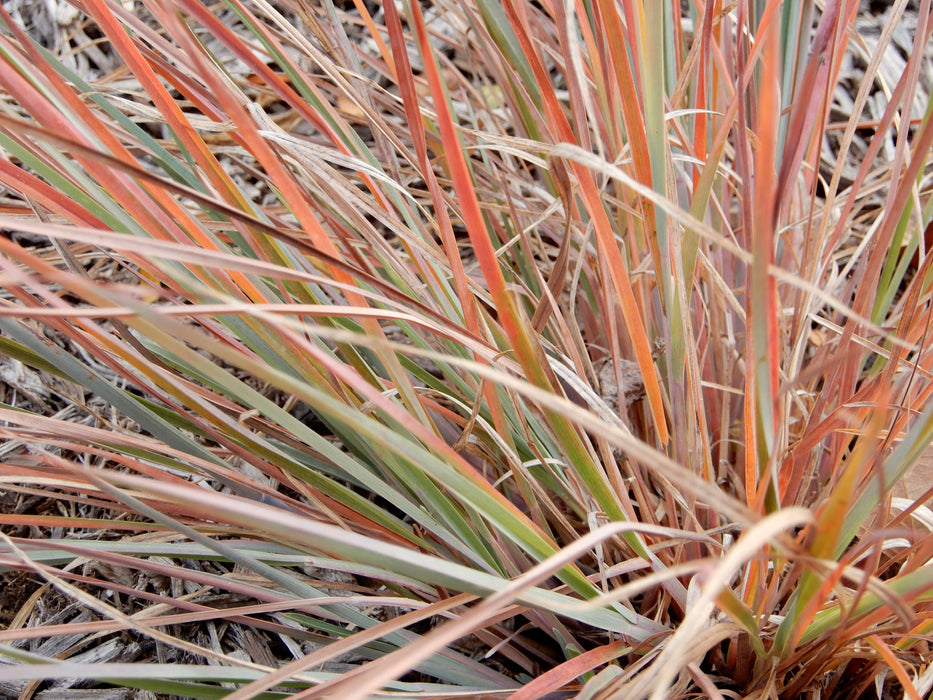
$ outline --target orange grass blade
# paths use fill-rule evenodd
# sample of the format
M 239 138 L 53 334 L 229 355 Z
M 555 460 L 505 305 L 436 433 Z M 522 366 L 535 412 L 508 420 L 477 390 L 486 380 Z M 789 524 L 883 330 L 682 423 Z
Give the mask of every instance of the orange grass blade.
M 754 185 L 750 192 L 754 199 L 752 222 L 752 247 L 753 259 L 748 279 L 747 302 L 747 319 L 750 331 L 747 337 L 747 354 L 753 361 L 747 371 L 749 378 L 747 402 L 751 402 L 745 418 L 753 418 L 755 427 L 754 442 L 749 442 L 746 451 L 747 459 L 754 453 L 755 471 L 754 504 L 766 512 L 773 512 L 779 507 L 774 459 L 781 415 L 777 403 L 778 381 L 781 358 L 777 316 L 778 304 L 776 282 L 768 269 L 774 262 L 777 217 L 776 186 L 776 147 L 780 117 L 779 69 L 782 62 L 779 29 L 778 2 L 769 2 L 761 21 L 758 32 L 762 39 L 755 46 L 765 45 L 761 53 L 761 86 L 758 94 L 756 132 L 758 146 L 752 152 Z M 752 475 L 746 469 L 746 478 Z
M 620 251 L 591 172 L 579 163 L 572 160 L 570 165 L 578 181 L 587 210 L 592 219 L 600 253 L 606 257 L 610 271 L 611 280 L 643 377 L 647 397 L 652 413 L 659 442 L 666 445 L 669 438 L 661 391 L 645 327 L 638 307 L 625 262 Z M 552 136 L 567 143 L 576 144 L 577 140 L 554 94 L 550 79 L 534 48 L 530 37 L 520 18 L 513 0 L 505 0 L 505 7 L 526 57 L 532 68 L 538 85 L 542 91 L 545 112 L 549 123 L 556 133 Z
M 553 668 L 549 669 L 511 695 L 511 700 L 534 700 L 565 688 L 578 678 L 582 677 L 600 667 L 613 661 L 619 657 L 630 652 L 632 648 L 623 642 L 615 641 L 599 647 L 593 648 L 570 659 Z
M 887 644 L 876 634 L 872 634 L 867 637 L 868 642 L 882 657 L 885 661 L 888 668 L 892 670 L 900 683 L 902 688 L 910 700 L 922 700 L 920 696 L 900 658 L 898 658 Z

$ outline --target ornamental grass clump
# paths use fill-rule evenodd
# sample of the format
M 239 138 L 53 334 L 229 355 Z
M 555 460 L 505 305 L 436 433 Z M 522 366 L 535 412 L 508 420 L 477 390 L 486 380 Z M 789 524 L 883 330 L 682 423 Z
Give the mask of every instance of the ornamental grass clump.
M 873 18 L 853 0 L 721 3 L 487 0 L 420 2 L 78 0 L 44 23 L 19 2 L 4 9 L 0 72 L 0 343 L 2 456 L 0 695 L 118 686 L 130 697 L 323 698 L 923 697 L 933 686 L 933 519 L 928 446 L 932 440 L 931 242 L 930 0 L 906 13 L 903 0 Z

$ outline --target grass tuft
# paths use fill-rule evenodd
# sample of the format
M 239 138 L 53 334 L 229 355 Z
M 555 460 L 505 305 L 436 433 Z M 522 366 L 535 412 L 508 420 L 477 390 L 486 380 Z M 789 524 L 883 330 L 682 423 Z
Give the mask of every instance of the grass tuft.
M 534 2 L 503 0 L 428 3 L 87 0 L 61 9 L 53 32 L 17 7 L 0 11 L 0 574 L 0 696 L 110 687 L 120 697 L 250 698 L 501 697 L 925 697 L 931 690 L 933 515 L 927 506 L 933 432 L 931 314 L 931 16 L 929 0 L 910 11 L 902 0 L 878 15 L 858 2 Z

